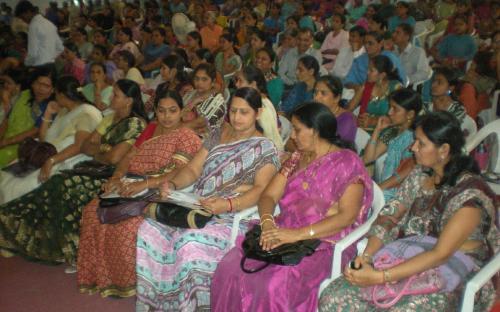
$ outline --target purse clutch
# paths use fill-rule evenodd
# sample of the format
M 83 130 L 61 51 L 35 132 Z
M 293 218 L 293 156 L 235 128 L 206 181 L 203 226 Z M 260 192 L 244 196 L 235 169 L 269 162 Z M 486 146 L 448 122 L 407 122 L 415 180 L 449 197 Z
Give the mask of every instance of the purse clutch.
M 162 203 L 158 203 L 155 212 L 155 217 L 157 222 L 167 225 L 175 227 L 184 228 L 189 228 L 198 229 L 203 228 L 206 224 L 214 215 L 209 212 L 200 208 L 195 209 L 187 208 L 175 203 L 164 202 Z
M 262 270 L 271 264 L 292 266 L 299 264 L 304 257 L 312 255 L 321 242 L 319 239 L 313 239 L 300 241 L 288 244 L 284 244 L 271 250 L 267 251 L 262 250 L 260 243 L 261 229 L 260 225 L 255 225 L 251 230 L 246 233 L 242 246 L 244 254 L 240 264 L 242 270 L 246 273 L 254 273 Z M 246 259 L 254 259 L 264 262 L 262 265 L 256 268 L 246 268 L 245 265 Z
M 97 210 L 97 215 L 102 225 L 103 224 L 113 224 L 137 216 L 141 215 L 148 204 L 150 199 L 156 196 L 157 192 L 156 190 L 149 190 L 144 194 L 137 197 L 126 197 L 100 198 L 99 206 Z
M 89 161 L 84 161 L 77 164 L 71 169 L 65 170 L 60 171 L 64 173 L 70 175 L 82 175 L 91 177 L 96 178 L 105 179 L 109 178 L 113 175 L 115 167 L 110 165 L 103 164 L 97 161 L 93 160 L 87 160 Z
M 49 158 L 57 154 L 56 148 L 51 144 L 47 142 L 40 142 L 30 137 L 28 137 L 19 144 L 18 151 L 18 162 L 17 162 L 2 169 L 4 171 L 8 172 L 17 177 L 24 177 L 42 167 Z

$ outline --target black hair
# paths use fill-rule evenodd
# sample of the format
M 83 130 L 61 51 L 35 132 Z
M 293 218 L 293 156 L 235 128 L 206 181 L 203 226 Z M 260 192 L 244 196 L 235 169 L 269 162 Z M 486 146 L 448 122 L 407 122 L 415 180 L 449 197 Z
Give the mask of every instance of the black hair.
M 168 89 L 168 85 L 166 84 L 163 84 L 159 85 L 155 93 L 154 108 L 155 111 L 158 107 L 159 103 L 162 99 L 165 99 L 169 98 L 173 99 L 181 110 L 182 110 L 184 106 L 182 98 L 177 91 L 171 90 Z
M 256 27 L 252 27 L 251 30 L 251 34 L 254 35 L 262 41 L 267 45 L 268 43 L 267 38 L 267 34 Z
M 235 36 L 231 33 L 225 33 L 221 35 L 221 38 L 223 38 L 227 41 L 233 44 L 234 46 L 235 42 Z
M 292 118 L 295 117 L 304 125 L 308 128 L 312 129 L 318 133 L 319 137 L 326 140 L 330 143 L 341 148 L 345 148 L 354 150 L 353 144 L 343 140 L 339 136 L 337 132 L 337 121 L 335 116 L 327 106 L 317 102 L 311 101 L 303 104 L 296 108 L 291 114 Z
M 187 36 L 188 36 L 192 38 L 196 41 L 197 41 L 200 47 L 202 46 L 202 39 L 200 33 L 197 31 L 192 31 L 187 34 Z
M 105 75 L 107 72 L 107 70 L 105 64 L 104 64 L 100 62 L 93 62 L 91 63 L 90 64 L 90 69 L 95 66 L 97 66 L 101 67 Z
M 131 29 L 127 27 L 122 27 L 119 31 L 123 33 L 128 36 L 130 41 L 134 40 L 133 39 L 133 34 Z
M 306 56 L 302 56 L 298 61 L 302 63 L 306 69 L 311 70 L 309 69 L 313 69 L 315 79 L 316 78 L 317 78 L 319 74 L 320 67 L 318 62 L 315 57 L 314 57 L 310 55 L 304 55 Z
M 21 1 L 16 5 L 15 9 L 14 14 L 16 17 L 19 17 L 26 13 L 36 13 L 37 10 L 36 9 L 30 1 L 24 0 L 25 1 Z
M 186 65 L 185 60 L 180 56 L 176 54 L 171 54 L 163 58 L 163 64 L 167 66 L 170 69 L 176 69 L 176 74 L 175 78 L 181 85 L 189 80 L 187 72 L 185 71 Z
M 404 1 L 398 1 L 396 4 L 396 6 L 400 5 L 404 7 L 409 10 L 410 8 L 410 7 L 409 3 L 408 3 Z
M 25 69 L 21 69 L 11 68 L 4 72 L 4 74 L 12 79 L 15 83 L 16 84 L 20 85 L 22 91 L 28 88 L 29 88 L 28 79 L 28 73 Z
M 286 22 L 291 19 L 294 20 L 298 27 L 300 21 L 300 17 L 295 15 L 292 15 L 286 18 Z
M 398 105 L 402 107 L 407 111 L 414 111 L 415 118 L 418 116 L 423 106 L 421 96 L 419 93 L 409 88 L 402 88 L 392 92 L 390 95 L 390 100 L 394 101 Z
M 165 29 L 161 28 L 162 27 L 158 27 L 153 29 L 152 29 L 151 33 L 156 31 L 157 32 L 163 37 L 166 37 L 166 34 Z
M 96 33 L 100 33 L 102 36 L 106 37 L 106 35 L 105 31 L 101 28 L 95 28 L 93 31 L 94 36 Z
M 315 87 L 319 82 L 323 82 L 334 95 L 335 96 L 341 96 L 343 91 L 343 85 L 341 79 L 337 77 L 329 75 L 324 75 L 322 76 L 316 80 Z
M 380 43 L 381 42 L 382 42 L 384 38 L 383 39 L 383 34 L 381 34 L 375 31 L 370 31 L 365 34 L 365 38 L 367 36 L 369 36 L 373 37 L 376 41 Z
M 129 67 L 130 68 L 134 67 L 135 63 L 135 58 L 133 54 L 130 51 L 126 50 L 122 50 L 117 52 L 118 57 L 122 57 L 127 63 Z
M 302 27 L 298 29 L 298 33 L 300 34 L 304 33 L 308 33 L 311 37 L 314 37 L 314 33 L 310 28 L 304 27 Z
M 232 97 L 229 105 L 231 105 L 232 101 L 235 97 L 238 97 L 246 101 L 252 109 L 256 112 L 257 112 L 263 107 L 262 103 L 262 99 L 261 95 L 259 91 L 253 88 L 249 87 L 244 87 L 236 90 Z
M 188 56 L 187 54 L 185 50 L 185 49 L 177 47 L 178 48 L 174 48 L 174 51 L 173 49 L 172 54 L 175 54 L 182 58 L 187 65 L 188 68 L 189 66 Z
M 241 71 L 246 81 L 249 83 L 255 82 L 257 87 L 257 88 L 261 94 L 267 94 L 267 86 L 266 82 L 265 77 L 261 70 L 257 68 L 257 67 L 253 65 L 249 65 L 249 66 L 244 67 Z
M 140 87 L 137 83 L 131 80 L 127 79 L 121 79 L 116 81 L 115 85 L 123 92 L 126 97 L 132 98 L 133 102 L 131 113 L 137 117 L 144 119 L 145 121 L 149 121 L 145 110 Z
M 274 62 L 276 58 L 276 54 L 272 49 L 272 48 L 265 46 L 267 47 L 260 48 L 257 52 L 257 53 L 261 52 L 261 51 L 266 53 L 269 57 L 272 63 L 273 62 Z
M 475 161 L 471 156 L 461 153 L 465 145 L 465 140 L 463 132 L 461 128 L 460 123 L 452 113 L 440 111 L 426 114 L 420 117 L 416 123 L 416 127 L 421 129 L 427 138 L 438 147 L 444 144 L 449 144 L 449 153 L 450 159 L 444 168 L 444 174 L 438 187 L 455 185 L 459 176 L 464 172 L 468 172 L 476 174 L 480 173 L 479 167 Z
M 80 54 L 77 45 L 72 42 L 68 41 L 64 43 L 64 47 L 70 51 L 74 53 L 75 53 L 78 58 L 80 57 Z
M 82 27 L 78 27 L 77 29 L 76 27 L 76 31 L 85 37 L 86 40 L 88 35 L 86 30 Z
M 364 27 L 357 25 L 350 28 L 349 33 L 358 33 L 359 36 L 363 38 L 366 34 L 366 29 Z
M 387 28 L 387 22 L 383 17 L 378 14 L 375 14 L 375 15 L 371 17 L 371 20 L 376 23 L 380 25 L 381 30 Z
M 47 77 L 50 79 L 53 86 L 56 84 L 56 72 L 54 67 L 50 65 L 41 65 L 43 66 L 39 66 L 35 67 L 32 73 L 30 73 L 30 85 L 35 82 L 38 78 L 43 77 Z
M 94 45 L 93 49 L 97 49 L 100 50 L 100 51 L 103 56 L 107 56 L 108 52 L 107 48 L 103 45 L 99 44 L 95 44 L 97 45 Z
M 496 78 L 496 74 L 495 70 L 491 67 L 490 63 L 494 54 L 490 51 L 480 51 L 478 52 L 477 52 L 473 59 L 476 66 L 476 71 L 479 75 L 486 76 L 493 78 Z
M 332 19 L 335 16 L 340 18 L 342 23 L 342 25 L 344 25 L 345 27 L 346 22 L 346 18 L 344 14 L 334 13 L 332 15 Z
M 406 23 L 402 23 L 397 26 L 398 27 L 405 33 L 409 36 L 410 40 L 412 38 L 413 34 L 414 31 L 412 26 Z
M 402 80 L 397 71 L 397 70 L 390 59 L 390 58 L 384 55 L 378 55 L 374 57 L 369 61 L 374 65 L 374 66 L 379 73 L 385 73 L 387 77 L 388 80 L 396 80 L 400 82 L 402 82 Z
M 79 89 L 80 85 L 79 81 L 73 76 L 69 75 L 64 75 L 59 78 L 55 86 L 56 92 L 61 93 L 71 101 L 80 102 L 80 103 L 85 101 L 85 98 L 78 89 Z
M 214 57 L 212 53 L 208 49 L 204 48 L 201 48 L 197 50 L 196 49 L 195 53 L 199 59 L 204 60 L 208 63 L 212 64 L 214 61 Z
M 204 71 L 211 79 L 213 81 L 215 81 L 216 77 L 216 70 L 213 64 L 203 63 L 201 64 L 200 64 L 194 69 L 193 74 L 193 78 L 195 74 L 200 71 Z

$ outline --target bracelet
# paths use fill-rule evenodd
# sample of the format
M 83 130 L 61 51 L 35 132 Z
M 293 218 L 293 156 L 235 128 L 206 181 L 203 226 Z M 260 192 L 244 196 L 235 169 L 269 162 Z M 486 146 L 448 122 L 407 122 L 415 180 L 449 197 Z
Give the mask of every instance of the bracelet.
M 361 258 L 370 264 L 374 263 L 373 262 L 373 256 L 367 253 L 363 253 L 361 256 Z
M 313 229 L 312 224 L 310 224 L 309 236 L 311 237 L 315 235 L 315 231 Z
M 99 147 L 99 149 L 101 153 L 105 153 L 109 152 L 112 148 L 110 145 L 106 144 L 101 144 Z
M 261 228 L 263 224 L 267 221 L 272 222 L 275 227 L 276 227 L 276 225 L 274 221 L 274 220 L 268 218 L 266 219 L 265 219 L 260 222 L 260 224 Z
M 265 214 L 264 214 L 259 218 L 263 219 L 265 215 L 266 216 L 270 216 L 273 221 L 274 221 L 274 216 L 271 214 L 267 213 Z
M 42 121 L 48 122 L 52 122 L 52 119 L 47 119 L 42 116 L 42 118 L 41 116 Z
M 233 212 L 233 207 L 232 203 L 231 198 L 227 198 L 227 200 L 229 204 L 229 208 L 228 212 L 231 212 L 229 213 Z
M 54 164 L 55 162 L 54 158 L 52 157 L 51 157 L 47 160 L 51 162 L 51 164 Z
M 375 140 L 371 138 L 370 138 L 368 142 L 370 143 L 368 144 L 375 145 L 377 144 L 377 140 Z
M 173 187 L 174 190 L 177 190 L 177 186 L 172 180 L 168 182 L 171 183 Z
M 393 175 L 398 183 L 402 182 L 402 178 L 397 172 L 393 174 Z
M 391 282 L 391 275 L 388 269 L 382 271 L 383 273 L 383 281 L 384 283 L 388 283 Z

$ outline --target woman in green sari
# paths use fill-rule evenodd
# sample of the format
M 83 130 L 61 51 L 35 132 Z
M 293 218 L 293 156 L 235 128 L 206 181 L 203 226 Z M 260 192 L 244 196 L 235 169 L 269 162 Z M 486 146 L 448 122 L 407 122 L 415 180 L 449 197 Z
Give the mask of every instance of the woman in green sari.
M 55 82 L 55 73 L 48 67 L 39 67 L 31 74 L 32 78 L 31 88 L 27 90 L 22 91 L 6 119 L 5 133 L 0 134 L 0 168 L 2 168 L 18 158 L 18 146 L 25 138 L 38 136 L 39 129 L 42 123 L 42 118 L 49 101 L 53 99 L 54 86 Z
M 31 259 L 36 259 L 48 262 L 66 262 L 71 264 L 75 263 L 79 238 L 80 221 L 82 208 L 98 194 L 107 177 L 79 173 L 70 170 L 63 173 L 54 175 L 39 187 L 31 192 L 0 207 L 0 249 L 7 250 Z M 113 109 L 113 113 L 105 117 L 96 129 L 83 144 L 81 151 L 101 164 L 116 165 L 130 149 L 145 127 L 147 119 L 141 97 L 140 87 L 134 82 L 129 80 L 120 80 L 115 83 L 110 107 Z

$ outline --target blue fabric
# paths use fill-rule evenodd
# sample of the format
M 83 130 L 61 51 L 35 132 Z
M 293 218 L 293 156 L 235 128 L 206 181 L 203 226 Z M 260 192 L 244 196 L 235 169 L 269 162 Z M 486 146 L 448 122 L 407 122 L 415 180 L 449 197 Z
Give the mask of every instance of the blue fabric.
M 367 53 L 365 53 L 354 59 L 350 71 L 344 79 L 344 84 L 352 84 L 361 85 L 366 81 L 369 63 L 369 58 Z M 402 80 L 404 86 L 407 82 L 407 77 L 403 67 L 400 60 L 398 56 L 393 53 L 389 51 L 382 51 L 381 55 L 387 56 L 391 61 L 397 70 L 400 77 Z
M 301 104 L 305 102 L 313 99 L 313 91 L 308 91 L 305 83 L 300 82 L 295 84 L 287 97 L 282 101 L 281 106 L 281 111 L 285 112 L 286 114 L 290 114 L 293 110 Z
M 442 41 L 438 45 L 438 49 L 440 57 L 443 58 L 451 57 L 456 58 L 462 58 L 468 60 L 472 60 L 477 51 L 477 47 L 473 37 L 467 34 L 461 35 L 451 34 L 444 37 Z
M 32 116 L 35 121 L 35 128 L 40 128 L 42 123 L 42 119 L 49 102 L 49 99 L 38 104 L 39 108 L 40 108 L 39 115 L 37 115 L 33 110 L 32 112 Z M 55 114 L 51 117 L 54 118 L 56 114 Z
M 411 16 L 409 16 L 405 19 L 404 20 L 402 19 L 398 16 L 393 16 L 389 18 L 388 23 L 388 29 L 391 33 L 394 32 L 395 28 L 401 24 L 405 23 L 408 24 L 414 28 L 416 23 L 415 19 Z

